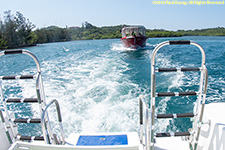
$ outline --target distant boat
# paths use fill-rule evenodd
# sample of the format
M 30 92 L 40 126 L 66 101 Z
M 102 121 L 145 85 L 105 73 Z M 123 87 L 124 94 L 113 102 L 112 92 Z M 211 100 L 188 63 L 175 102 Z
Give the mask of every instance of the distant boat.
M 146 36 L 146 28 L 143 26 L 130 26 L 128 27 L 124 27 L 121 32 L 122 34 L 122 36 L 121 41 L 124 46 L 128 48 L 137 49 L 141 47 L 145 47 L 146 46 L 146 42 L 148 38 Z

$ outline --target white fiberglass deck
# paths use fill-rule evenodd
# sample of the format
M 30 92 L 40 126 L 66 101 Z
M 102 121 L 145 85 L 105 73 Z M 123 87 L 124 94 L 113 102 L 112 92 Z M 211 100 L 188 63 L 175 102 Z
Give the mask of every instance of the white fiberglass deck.
M 8 150 L 22 150 L 26 149 L 33 150 L 59 150 L 63 149 L 68 150 L 88 150 L 93 149 L 98 150 L 96 149 L 115 150 L 139 150 L 139 148 L 143 149 L 140 145 L 138 134 L 139 133 L 132 132 L 128 132 L 130 133 L 107 133 L 87 134 L 71 134 L 67 140 L 67 142 L 71 144 L 71 147 L 70 145 L 66 145 L 62 146 L 63 145 L 57 145 L 41 144 L 37 142 L 36 143 L 18 142 L 14 143 L 12 147 Z M 83 138 L 83 143 L 82 141 Z

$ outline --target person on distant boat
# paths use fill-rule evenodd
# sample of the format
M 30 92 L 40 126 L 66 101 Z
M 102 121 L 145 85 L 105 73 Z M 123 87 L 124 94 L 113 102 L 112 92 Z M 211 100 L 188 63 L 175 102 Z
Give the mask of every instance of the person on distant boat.
M 133 31 L 132 34 L 132 36 L 136 37 L 136 35 Z

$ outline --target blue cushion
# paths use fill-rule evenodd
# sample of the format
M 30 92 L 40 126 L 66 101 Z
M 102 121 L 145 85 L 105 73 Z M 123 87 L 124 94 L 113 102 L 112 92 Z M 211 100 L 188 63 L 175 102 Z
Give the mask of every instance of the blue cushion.
M 126 145 L 128 144 L 127 135 L 84 135 L 86 136 L 82 135 L 81 135 L 78 140 L 77 144 L 75 145 L 80 146 L 93 146 L 110 145 Z

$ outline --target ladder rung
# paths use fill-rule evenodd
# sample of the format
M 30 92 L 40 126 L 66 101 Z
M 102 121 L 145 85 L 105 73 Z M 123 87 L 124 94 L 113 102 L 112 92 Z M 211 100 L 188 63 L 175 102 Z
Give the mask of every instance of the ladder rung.
M 186 71 L 200 71 L 202 69 L 198 67 L 189 67 L 187 68 L 181 68 L 181 71 L 185 72 Z
M 19 140 L 25 141 L 23 140 L 27 141 L 31 141 L 35 140 L 40 141 L 44 141 L 44 137 L 42 136 L 22 136 L 18 135 L 17 138 Z
M 41 123 L 41 119 L 14 119 L 13 122 L 16 123 Z
M 35 75 L 13 75 L 9 76 L 1 76 L 0 79 L 3 80 L 10 80 L 23 79 L 35 79 Z
M 18 49 L 20 50 L 15 49 L 17 50 L 5 50 L 4 53 L 5 55 L 12 54 L 19 54 L 23 53 L 23 50 Z
M 180 71 L 184 72 L 189 71 L 199 71 L 202 69 L 198 67 L 187 67 L 185 68 L 158 68 L 154 71 L 159 72 L 176 72 Z
M 191 96 L 198 95 L 198 93 L 194 91 L 189 91 L 191 92 L 162 92 L 156 93 L 156 97 L 160 97 L 173 96 Z
M 38 99 L 36 98 L 10 98 L 6 99 L 6 102 L 9 103 L 37 103 L 38 101 Z
M 156 137 L 166 137 L 179 136 L 190 136 L 190 133 L 188 132 L 177 132 L 173 133 L 156 133 Z
M 181 113 L 179 114 L 157 114 L 156 118 L 158 119 L 167 118 L 185 118 L 194 117 L 194 114 L 192 113 Z
M 159 68 L 154 71 L 158 72 L 176 72 L 177 70 L 177 68 Z
M 189 40 L 172 40 L 168 42 L 170 43 L 168 44 L 173 45 L 188 45 L 192 42 Z

